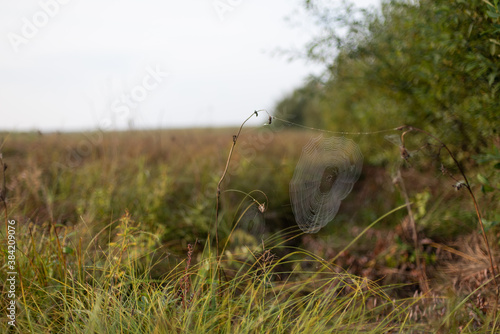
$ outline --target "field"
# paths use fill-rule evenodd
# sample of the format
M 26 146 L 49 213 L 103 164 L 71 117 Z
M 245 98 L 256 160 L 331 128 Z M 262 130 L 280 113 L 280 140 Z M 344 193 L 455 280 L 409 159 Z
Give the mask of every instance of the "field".
M 17 333 L 163 333 L 167 332 L 218 333 L 494 333 L 499 325 L 497 294 L 488 253 L 491 252 L 496 273 L 499 259 L 499 194 L 495 155 L 479 156 L 461 150 L 456 143 L 446 143 L 462 165 L 482 217 L 489 247 L 485 243 L 473 200 L 456 165 L 441 146 L 403 159 L 402 149 L 384 138 L 384 134 L 348 136 L 358 143 L 365 158 L 362 173 L 334 220 L 316 234 L 304 234 L 296 225 L 290 202 L 289 184 L 305 143 L 320 133 L 275 123 L 258 128 L 244 128 L 237 139 L 221 189 L 216 231 L 216 193 L 238 128 L 158 130 L 105 133 L 22 133 L 0 134 L 0 150 L 5 165 L 5 228 L 1 229 L 2 244 L 7 245 L 9 225 L 15 226 L 16 328 Z M 7 277 L 9 256 L 7 247 L 2 246 L 1 267 L 3 295 L 9 292 Z M 428 136 L 410 133 L 408 137 L 408 149 L 422 146 Z M 2 316 L 1 330 L 7 332 L 9 318 Z M 8 314 L 7 303 L 1 303 L 0 314 Z

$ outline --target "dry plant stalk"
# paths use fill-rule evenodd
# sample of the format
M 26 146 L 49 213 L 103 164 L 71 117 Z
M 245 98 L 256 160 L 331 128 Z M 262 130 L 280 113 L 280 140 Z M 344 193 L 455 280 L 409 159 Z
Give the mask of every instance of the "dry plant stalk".
M 482 233 L 484 241 L 487 251 L 490 265 L 490 269 L 493 276 L 493 280 L 496 287 L 496 303 L 494 313 L 496 317 L 499 293 L 499 287 L 496 276 L 496 272 L 492 254 L 485 230 L 478 204 L 467 177 L 462 167 L 446 144 L 430 133 L 424 130 L 412 126 L 404 125 L 396 128 L 401 131 L 405 131 L 401 135 L 401 143 L 402 141 L 401 153 L 402 157 L 406 159 L 409 155 L 404 145 L 404 136 L 411 131 L 419 132 L 431 138 L 440 144 L 448 153 L 457 167 L 464 181 L 463 182 L 458 180 L 443 166 L 441 167 L 442 173 L 452 178 L 456 183 L 457 190 L 463 187 L 466 188 L 473 202 L 475 210 Z
M 219 247 L 218 234 L 219 209 L 220 196 L 221 190 L 221 185 L 227 173 L 232 156 L 235 147 L 238 139 L 243 127 L 248 120 L 254 116 L 258 117 L 258 113 L 262 110 L 256 110 L 242 123 L 237 134 L 232 136 L 233 142 L 231 147 L 229 153 L 225 168 L 221 177 L 217 185 L 216 199 L 215 226 L 216 250 L 217 254 L 217 258 L 219 257 L 219 253 L 218 248 Z
M 422 263 L 422 259 L 420 258 L 422 251 L 420 243 L 418 239 L 418 235 L 415 221 L 410 201 L 403 178 L 402 178 L 400 170 L 398 168 L 396 179 L 395 181 L 400 185 L 402 195 L 403 195 L 407 209 L 411 228 L 412 232 L 412 238 L 414 243 L 416 263 L 419 275 L 419 284 L 425 295 L 430 291 L 428 280 L 426 273 L 425 262 Z
M 193 251 L 194 251 L 194 247 L 190 244 L 188 244 L 188 249 L 185 270 L 184 274 L 182 277 L 180 283 L 180 293 L 182 300 L 183 307 L 186 308 L 188 303 L 191 301 L 188 298 L 188 294 L 191 286 L 190 281 L 190 277 L 189 271 L 191 263 Z M 196 244 L 197 240 L 195 243 Z

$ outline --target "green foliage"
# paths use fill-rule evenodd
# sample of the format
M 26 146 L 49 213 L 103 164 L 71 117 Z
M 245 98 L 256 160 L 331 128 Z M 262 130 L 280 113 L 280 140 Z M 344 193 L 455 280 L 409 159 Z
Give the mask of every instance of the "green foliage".
M 315 94 L 308 101 L 303 91 L 310 91 L 311 83 L 299 89 L 279 104 L 278 109 L 285 105 L 296 113 L 295 120 L 305 121 L 309 113 L 322 115 L 323 128 L 341 131 L 373 131 L 409 124 L 423 128 L 435 134 L 444 141 L 464 149 L 480 151 L 491 144 L 491 139 L 497 137 L 500 120 L 500 100 L 498 92 L 500 88 L 500 36 L 498 3 L 478 0 L 425 0 L 417 1 L 392 0 L 383 2 L 381 10 L 361 10 L 349 4 L 336 9 L 332 5 L 308 0 L 306 6 L 322 32 L 307 45 L 309 57 L 324 64 L 327 70 L 327 80 L 321 87 L 315 86 Z
M 284 119 L 296 123 L 315 127 L 320 126 L 322 121 L 321 108 L 321 103 L 323 99 L 322 88 L 322 84 L 316 80 L 311 80 L 303 87 L 297 89 L 289 96 L 280 101 L 275 108 L 285 114 Z

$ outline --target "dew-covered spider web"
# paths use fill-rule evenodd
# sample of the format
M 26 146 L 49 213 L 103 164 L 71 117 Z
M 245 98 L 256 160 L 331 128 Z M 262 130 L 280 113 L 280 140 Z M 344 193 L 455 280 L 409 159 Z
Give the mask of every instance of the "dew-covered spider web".
M 440 154 L 442 145 L 437 144 L 432 144 L 428 142 L 413 138 L 409 145 L 412 149 L 408 149 L 405 142 L 403 142 L 401 135 L 393 134 L 395 135 L 384 135 L 385 139 L 398 147 L 400 151 L 400 159 L 394 164 L 392 174 L 403 167 L 410 168 L 418 167 L 426 163 L 429 159 L 433 161 L 440 162 Z
M 240 220 L 238 225 L 238 229 L 242 230 L 246 233 L 255 237 L 259 241 L 265 231 L 265 221 L 263 213 L 264 208 L 258 207 L 255 203 L 251 203 L 245 202 L 242 207 L 242 211 L 240 214 Z
M 304 147 L 290 183 L 290 196 L 293 214 L 300 229 L 306 233 L 316 233 L 329 222 L 333 220 L 339 209 L 341 201 L 350 193 L 361 172 L 363 160 L 363 156 L 357 144 L 353 141 L 344 137 L 337 137 L 325 138 L 321 135 L 310 140 L 308 144 Z

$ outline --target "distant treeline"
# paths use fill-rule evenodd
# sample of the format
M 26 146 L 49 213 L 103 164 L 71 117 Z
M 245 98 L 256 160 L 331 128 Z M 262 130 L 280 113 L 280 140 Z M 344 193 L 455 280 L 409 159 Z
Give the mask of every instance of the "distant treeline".
M 283 112 L 290 121 L 333 130 L 363 131 L 384 129 L 409 124 L 424 128 L 440 137 L 445 141 L 467 151 L 478 152 L 498 141 L 500 122 L 500 14 L 497 0 L 437 0 L 405 1 L 401 0 L 383 1 L 381 8 L 364 10 L 347 3 L 338 8 L 325 1 L 304 1 L 304 6 L 318 27 L 318 33 L 307 46 L 307 58 L 325 64 L 324 76 L 313 78 L 278 103 L 276 112 Z

